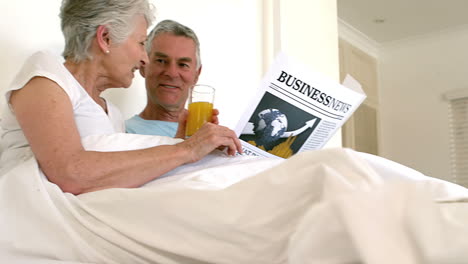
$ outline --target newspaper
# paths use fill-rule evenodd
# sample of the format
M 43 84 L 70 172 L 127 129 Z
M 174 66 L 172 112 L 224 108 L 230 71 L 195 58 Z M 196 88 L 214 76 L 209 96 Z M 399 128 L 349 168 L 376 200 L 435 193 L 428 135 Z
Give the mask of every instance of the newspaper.
M 280 52 L 270 69 L 263 79 L 256 95 L 240 119 L 235 129 L 235 133 L 239 136 L 245 154 L 250 155 L 287 158 L 301 151 L 321 149 L 327 142 L 352 114 L 364 100 L 366 96 L 358 82 L 348 75 L 342 85 L 337 82 L 294 61 L 285 54 Z

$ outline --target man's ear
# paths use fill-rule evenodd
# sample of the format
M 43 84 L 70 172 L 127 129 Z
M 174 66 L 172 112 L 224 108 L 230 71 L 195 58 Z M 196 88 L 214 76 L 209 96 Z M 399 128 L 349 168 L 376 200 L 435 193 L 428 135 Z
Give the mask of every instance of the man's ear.
M 145 66 L 143 66 L 139 68 L 140 75 L 144 78 L 145 78 Z
M 103 25 L 99 25 L 96 31 L 96 37 L 99 47 L 104 53 L 108 53 L 110 46 L 110 35 L 108 30 L 106 26 Z

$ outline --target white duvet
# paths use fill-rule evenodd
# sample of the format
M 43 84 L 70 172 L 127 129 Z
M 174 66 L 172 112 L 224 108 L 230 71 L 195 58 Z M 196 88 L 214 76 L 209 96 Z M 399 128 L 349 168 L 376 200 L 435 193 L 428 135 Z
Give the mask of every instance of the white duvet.
M 183 166 L 142 187 L 133 189 L 111 189 L 75 196 L 63 192 L 44 177 L 31 154 L 26 153 L 17 158 L 22 161 L 0 177 L 0 263 L 231 263 L 235 264 L 314 263 L 393 263 L 468 263 L 468 191 L 463 187 L 425 176 L 411 169 L 382 158 L 345 149 L 328 149 L 301 153 L 287 160 L 259 158 L 242 156 L 228 157 L 217 151 L 197 163 Z M 112 151 L 143 148 L 161 144 L 174 144 L 177 140 L 164 137 L 123 134 L 93 136 L 83 140 L 84 147 L 91 150 Z

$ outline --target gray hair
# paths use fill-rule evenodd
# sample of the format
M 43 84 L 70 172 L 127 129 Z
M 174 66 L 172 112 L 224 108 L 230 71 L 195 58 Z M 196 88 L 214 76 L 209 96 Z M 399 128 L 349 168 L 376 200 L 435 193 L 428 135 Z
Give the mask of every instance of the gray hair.
M 190 28 L 184 25 L 172 20 L 163 20 L 157 24 L 149 34 L 146 43 L 146 50 L 149 56 L 151 52 L 152 41 L 155 37 L 160 34 L 165 33 L 170 33 L 176 36 L 181 36 L 189 38 L 193 40 L 195 44 L 196 48 L 196 66 L 198 70 L 201 66 L 200 47 L 200 43 L 197 36 L 194 31 Z
M 98 26 L 102 25 L 106 25 L 109 31 L 110 37 L 117 44 L 121 43 L 127 39 L 134 29 L 134 20 L 137 15 L 143 15 L 149 25 L 151 25 L 154 19 L 152 6 L 148 2 L 148 0 L 62 0 L 62 4 L 60 12 L 61 24 L 62 31 L 65 39 L 65 48 L 62 54 L 64 58 L 72 60 L 76 62 L 93 58 L 89 51 L 92 41 L 95 36 Z

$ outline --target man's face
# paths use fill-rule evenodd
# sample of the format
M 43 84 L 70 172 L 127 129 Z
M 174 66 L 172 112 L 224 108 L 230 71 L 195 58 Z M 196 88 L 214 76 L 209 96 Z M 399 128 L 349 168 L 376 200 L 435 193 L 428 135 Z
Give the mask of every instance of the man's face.
M 196 84 L 201 68 L 197 70 L 196 51 L 196 47 L 194 41 L 189 38 L 181 36 L 176 36 L 170 33 L 163 33 L 156 36 L 152 41 L 151 52 L 149 56 L 149 63 L 145 65 L 141 72 L 145 79 L 147 94 L 150 102 L 154 104 L 159 105 L 165 109 L 171 111 L 179 110 L 184 107 L 188 94 L 189 88 Z

